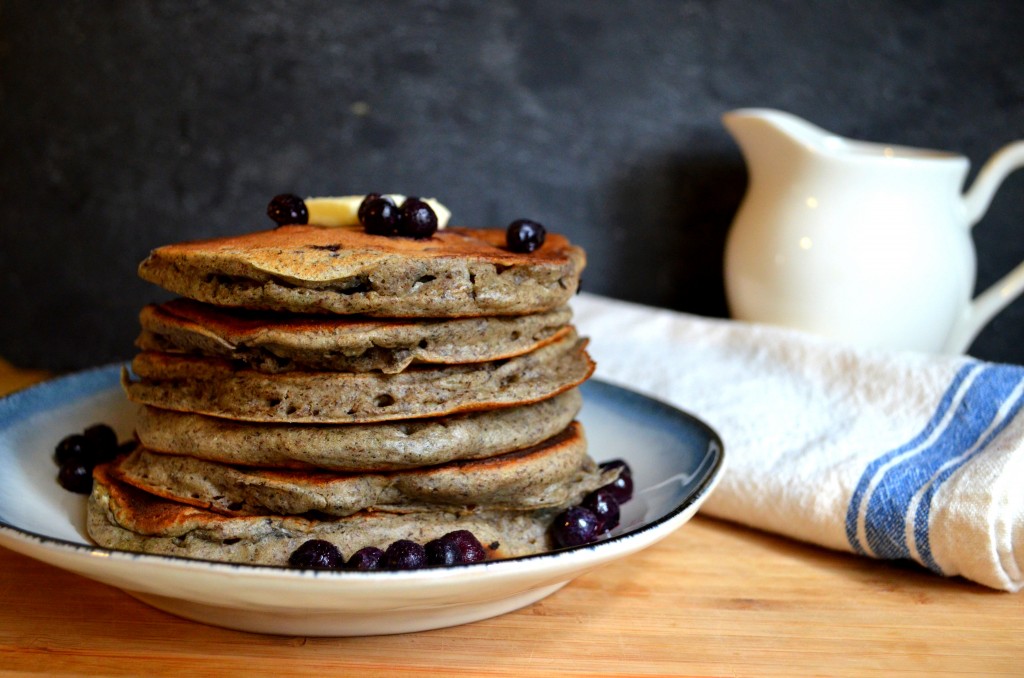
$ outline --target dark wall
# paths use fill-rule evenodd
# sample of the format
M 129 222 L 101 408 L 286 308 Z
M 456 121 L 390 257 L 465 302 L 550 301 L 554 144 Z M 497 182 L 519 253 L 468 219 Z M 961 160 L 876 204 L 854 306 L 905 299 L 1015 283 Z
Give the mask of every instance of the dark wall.
M 742 158 L 719 121 L 726 110 L 755 105 L 787 109 L 844 136 L 959 151 L 976 167 L 1003 143 L 1024 136 L 1024 4 L 1013 2 L 872 1 L 868 2 L 637 1 L 539 2 L 444 0 L 417 2 L 25 2 L 0 2 L 0 328 L 0 356 L 20 365 L 65 369 L 129 357 L 140 304 L 167 296 L 135 278 L 135 266 L 153 246 L 178 240 L 268 227 L 264 207 L 273 194 L 334 195 L 381 191 L 438 196 L 464 224 L 502 226 L 517 217 L 535 218 L 586 246 L 591 260 L 583 282 L 589 291 L 709 315 L 725 315 L 720 263 L 725 234 L 746 185 Z M 979 250 L 979 287 L 988 285 L 1024 258 L 1024 172 L 1009 179 L 974 236 Z M 978 357 L 1024 363 L 1024 302 L 1017 301 L 984 332 L 971 351 Z

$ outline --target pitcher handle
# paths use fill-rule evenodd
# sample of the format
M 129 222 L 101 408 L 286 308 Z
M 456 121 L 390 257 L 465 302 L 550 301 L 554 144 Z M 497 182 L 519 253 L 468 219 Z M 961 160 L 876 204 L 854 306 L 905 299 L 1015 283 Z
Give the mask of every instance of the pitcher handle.
M 1024 261 L 976 297 L 967 308 L 964 315 L 953 329 L 946 342 L 945 349 L 948 353 L 964 353 L 982 328 L 998 313 L 1024 291 Z M 1024 141 L 1018 141 L 1007 145 L 998 151 L 985 163 L 963 200 L 968 225 L 973 226 L 980 220 L 987 210 L 998 188 L 1009 174 L 1024 166 Z

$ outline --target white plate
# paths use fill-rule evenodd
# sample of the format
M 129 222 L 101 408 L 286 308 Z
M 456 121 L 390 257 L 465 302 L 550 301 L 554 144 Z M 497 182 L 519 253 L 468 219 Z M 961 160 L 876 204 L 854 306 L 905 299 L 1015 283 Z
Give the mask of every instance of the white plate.
M 692 416 L 650 398 L 593 379 L 582 387 L 585 405 L 580 417 L 586 429 L 592 457 L 599 461 L 623 457 L 633 469 L 635 498 L 623 506 L 622 523 L 609 538 L 594 544 L 526 557 L 456 567 L 394 572 L 312 572 L 265 566 L 236 565 L 124 552 L 92 546 L 85 532 L 85 497 L 64 491 L 57 483 L 53 451 L 59 439 L 99 421 L 113 425 L 122 440 L 132 433 L 134 408 L 124 397 L 118 383 L 120 366 L 114 365 L 69 375 L 0 399 L 0 535 L 1 546 L 122 589 L 138 599 L 170 613 L 214 625 L 255 632 L 318 636 L 369 635 L 409 632 L 456 625 L 503 614 L 542 599 L 589 570 L 645 548 L 670 534 L 692 517 L 717 482 L 723 464 L 723 445 L 713 430 Z

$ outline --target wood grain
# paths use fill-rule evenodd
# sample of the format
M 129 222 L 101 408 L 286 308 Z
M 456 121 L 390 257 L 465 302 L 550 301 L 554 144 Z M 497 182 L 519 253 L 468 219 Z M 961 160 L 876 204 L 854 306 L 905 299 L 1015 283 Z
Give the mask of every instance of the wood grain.
M 501 617 L 450 629 L 395 636 L 332 639 L 264 636 L 225 630 L 185 621 L 150 608 L 123 593 L 0 548 L 0 670 L 1 674 L 194 676 L 221 675 L 517 675 L 521 676 L 672 675 L 781 676 L 1024 675 L 1024 609 L 1021 596 L 992 591 L 958 579 L 941 579 L 910 565 L 895 565 L 828 551 L 700 516 L 661 543 L 634 556 L 591 573 L 537 604 Z M 23 375 L 9 381 L 0 372 L 0 391 L 25 381 Z

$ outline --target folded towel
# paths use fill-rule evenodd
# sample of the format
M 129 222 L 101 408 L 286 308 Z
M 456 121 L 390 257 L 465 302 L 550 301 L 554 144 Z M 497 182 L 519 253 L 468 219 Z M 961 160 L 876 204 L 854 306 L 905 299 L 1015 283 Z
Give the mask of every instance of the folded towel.
M 726 449 L 726 470 L 720 484 L 701 510 L 707 514 L 833 548 L 886 559 L 911 559 L 940 574 L 962 576 L 994 588 L 1016 591 L 1024 585 L 1024 415 L 1024 367 L 987 363 L 970 358 L 856 348 L 783 328 L 699 317 L 582 294 L 573 301 L 577 326 L 591 338 L 590 350 L 598 365 L 598 377 L 665 400 L 703 419 L 720 433 Z

